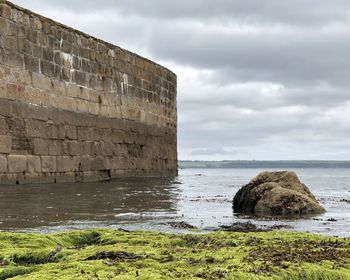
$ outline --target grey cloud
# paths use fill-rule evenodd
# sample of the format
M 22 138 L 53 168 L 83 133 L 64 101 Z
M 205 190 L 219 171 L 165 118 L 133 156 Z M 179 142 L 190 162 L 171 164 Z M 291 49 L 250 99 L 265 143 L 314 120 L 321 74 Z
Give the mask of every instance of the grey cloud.
M 350 110 L 350 101 L 340 105 L 321 109 L 315 106 L 277 107 L 263 108 L 259 110 L 253 110 L 251 114 L 241 113 L 240 108 L 236 109 L 234 104 L 219 105 L 208 102 L 206 105 L 193 103 L 180 106 L 179 141 L 182 145 L 180 149 L 189 149 L 194 147 L 203 149 L 209 146 L 214 148 L 223 147 L 232 147 L 239 150 L 251 150 L 251 155 L 237 153 L 237 157 L 253 159 L 276 159 L 280 158 L 299 159 L 307 158 L 314 159 L 332 159 L 332 156 L 344 159 L 349 155 L 348 148 L 350 144 L 348 123 L 350 118 L 345 116 Z M 198 154 L 187 154 L 185 158 L 207 158 Z
M 201 95 L 190 94 L 180 96 L 180 101 L 184 102 L 189 106 L 201 104 L 211 104 L 211 106 L 230 105 L 243 110 L 257 110 L 255 111 L 265 110 L 268 108 L 276 108 L 284 106 L 309 106 L 323 109 L 343 103 L 350 100 L 349 90 L 346 88 L 323 83 L 309 86 L 289 88 L 281 84 L 265 83 L 229 84 L 225 86 L 220 85 L 211 81 L 211 87 L 201 89 Z
M 14 0 L 14 2 L 103 39 L 144 55 L 177 71 L 179 86 L 178 96 L 179 120 L 179 158 L 190 159 L 322 159 L 350 159 L 350 95 L 349 91 L 350 83 L 350 2 L 346 0 L 296 0 L 292 1 L 270 0 L 222 0 L 218 1 L 208 0 L 175 1 L 154 0 L 142 1 L 130 0 L 82 1 Z
M 56 9 L 62 9 L 71 13 L 66 16 L 67 23 L 94 35 L 135 51 L 141 50 L 143 54 L 148 55 L 157 60 L 171 61 L 176 63 L 193 67 L 217 70 L 218 77 L 222 82 L 243 81 L 271 81 L 291 85 L 297 85 L 301 83 L 316 83 L 320 81 L 349 85 L 350 61 L 348 54 L 350 47 L 350 3 L 346 1 L 310 1 L 219 1 L 178 1 L 170 6 L 168 1 L 121 1 L 106 1 L 101 5 L 94 1 L 30 1 L 23 4 L 29 7 L 30 3 L 42 11 L 48 10 L 55 15 L 65 17 Z M 297 14 L 301 17 L 300 22 L 316 15 L 320 20 L 321 26 L 299 26 L 294 22 L 290 25 L 281 25 L 279 20 L 274 18 L 277 14 L 283 19 L 289 18 L 288 14 Z M 247 23 L 243 26 L 239 20 L 245 16 L 271 19 L 270 24 Z M 209 12 L 216 19 L 220 19 L 222 14 L 229 15 L 227 24 L 217 21 L 208 23 L 197 15 L 207 15 Z M 179 12 L 177 21 L 170 20 L 172 14 L 179 10 L 188 10 L 189 18 L 184 20 Z M 333 22 L 342 16 L 332 14 L 336 11 L 344 15 L 344 21 Z M 143 18 L 152 11 L 152 18 Z M 24 1 L 18 0 L 18 4 Z
M 83 13 L 87 11 L 116 10 L 121 11 L 125 14 L 140 15 L 143 17 L 165 19 L 191 19 L 223 21 L 230 21 L 234 20 L 244 22 L 262 22 L 274 24 L 275 22 L 297 25 L 322 24 L 331 22 L 348 21 L 349 17 L 350 3 L 345 0 L 322 1 L 318 0 L 298 0 L 290 1 L 270 0 L 266 1 L 256 0 L 249 0 L 245 1 L 235 0 L 220 0 L 216 1 L 210 0 L 179 0 L 175 2 L 171 2 L 162 0 L 149 0 L 145 1 L 133 0 L 106 0 L 102 2 L 91 0 L 80 0 L 70 1 L 64 0 L 58 1 L 36 0 L 14 0 L 14 2 L 36 8 L 37 9 L 53 8 L 72 11 L 76 13 Z
M 293 29 L 283 28 L 276 30 L 256 26 L 256 30 L 244 32 L 237 30 L 220 30 L 220 27 L 207 28 L 203 26 L 193 25 L 189 27 L 182 23 L 166 26 L 159 26 L 153 34 L 151 50 L 152 54 L 160 59 L 176 61 L 184 65 L 208 69 L 216 69 L 219 75 L 217 78 L 223 81 L 277 81 L 290 84 L 311 83 L 326 81 L 349 85 L 350 59 L 347 54 L 350 47 L 350 32 L 348 26 L 333 27 L 334 30 Z

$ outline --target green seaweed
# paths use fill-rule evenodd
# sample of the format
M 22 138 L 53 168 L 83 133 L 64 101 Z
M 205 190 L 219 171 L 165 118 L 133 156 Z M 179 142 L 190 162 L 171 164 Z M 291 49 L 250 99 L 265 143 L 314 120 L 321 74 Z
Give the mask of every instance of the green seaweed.
M 34 268 L 28 267 L 23 267 L 19 266 L 17 267 L 11 267 L 1 270 L 0 275 L 0 280 L 6 280 L 4 279 L 14 278 L 15 276 L 22 275 L 30 273 L 34 270 Z
M 144 231 L 131 232 L 107 230 L 87 230 L 50 234 L 0 233 L 0 279 L 114 279 L 256 279 L 313 280 L 324 279 L 335 280 L 350 279 L 350 238 L 328 237 L 304 233 L 278 232 L 279 231 L 250 233 L 216 232 L 205 234 L 166 234 L 158 232 Z

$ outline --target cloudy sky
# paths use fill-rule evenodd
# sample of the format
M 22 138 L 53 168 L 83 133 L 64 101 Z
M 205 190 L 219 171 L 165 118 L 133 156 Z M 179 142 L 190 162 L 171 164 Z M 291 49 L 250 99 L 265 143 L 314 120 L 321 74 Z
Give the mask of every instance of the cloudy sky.
M 153 0 L 107 0 L 103 1 L 87 0 L 12 0 L 17 4 L 149 58 L 171 69 L 178 75 L 179 159 L 254 159 L 258 160 L 295 159 L 326 159 L 345 160 L 350 158 L 350 0 L 295 0 L 291 1 L 271 0 L 179 0 L 175 1 Z

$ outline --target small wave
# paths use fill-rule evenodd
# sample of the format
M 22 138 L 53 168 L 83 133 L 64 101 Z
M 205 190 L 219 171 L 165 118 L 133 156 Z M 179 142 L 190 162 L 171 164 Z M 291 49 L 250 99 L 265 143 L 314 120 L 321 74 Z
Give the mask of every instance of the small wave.
M 119 213 L 121 214 L 116 214 L 113 216 L 118 217 L 133 216 L 139 216 L 142 214 L 138 213 Z

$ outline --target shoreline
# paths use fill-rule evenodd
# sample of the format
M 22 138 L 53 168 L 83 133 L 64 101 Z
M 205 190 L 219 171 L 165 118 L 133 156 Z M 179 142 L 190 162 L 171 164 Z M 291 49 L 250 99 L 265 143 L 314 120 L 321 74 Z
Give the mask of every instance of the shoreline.
M 156 231 L 138 231 L 96 229 L 92 230 L 72 231 L 52 234 L 39 234 L 0 232 L 0 279 L 159 279 L 291 279 L 350 279 L 350 238 L 340 238 L 306 233 L 277 231 L 261 232 L 229 232 L 219 231 L 203 234 L 199 234 L 195 232 L 188 234 L 167 234 Z
M 142 179 L 118 180 L 101 184 L 92 183 L 76 184 L 64 184 L 40 186 L 23 186 L 1 187 L 2 195 L 0 199 L 0 228 L 4 230 L 25 230 L 31 232 L 45 233 L 69 230 L 91 228 L 103 228 L 116 229 L 121 226 L 131 230 L 150 230 L 154 229 L 166 232 L 171 232 L 171 227 L 162 224 L 171 221 L 184 221 L 203 230 L 217 228 L 222 225 L 229 225 L 235 222 L 245 222 L 250 221 L 258 225 L 288 224 L 296 231 L 305 231 L 345 237 L 350 237 L 350 202 L 350 194 L 349 190 L 350 172 L 342 170 L 297 170 L 301 177 L 307 184 L 320 202 L 328 210 L 325 214 L 305 219 L 276 221 L 235 214 L 232 209 L 232 200 L 239 187 L 247 183 L 259 171 L 254 169 L 238 170 L 208 169 L 203 171 L 193 170 L 182 170 L 177 178 L 172 181 L 149 179 Z M 11 208 L 7 206 L 11 199 Z

